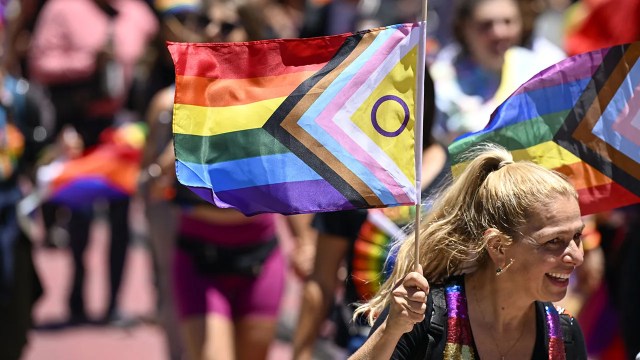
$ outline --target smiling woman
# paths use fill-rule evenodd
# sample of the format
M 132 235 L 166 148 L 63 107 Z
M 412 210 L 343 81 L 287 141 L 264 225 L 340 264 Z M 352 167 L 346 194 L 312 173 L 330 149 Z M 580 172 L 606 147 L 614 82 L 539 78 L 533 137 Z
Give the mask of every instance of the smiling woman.
M 584 226 L 578 204 L 576 191 L 563 175 L 529 162 L 514 162 L 509 152 L 496 145 L 483 145 L 467 154 L 470 164 L 458 178 L 437 197 L 419 232 L 420 252 L 417 256 L 420 271 L 412 271 L 416 256 L 413 252 L 415 235 L 408 236 L 400 248 L 392 274 L 372 300 L 358 308 L 356 314 L 368 313 L 370 322 L 377 320 L 368 340 L 351 359 L 435 359 L 440 358 L 449 359 L 587 359 L 582 333 L 575 319 L 558 311 L 551 302 L 561 300 L 566 294 L 569 276 L 583 261 L 581 237 Z
M 570 275 L 576 266 L 582 265 L 583 255 L 581 236 L 584 227 L 576 200 L 569 197 L 563 196 L 557 196 L 548 201 L 543 203 L 531 212 L 528 222 L 521 230 L 522 236 L 521 241 L 516 241 L 508 250 L 510 258 L 520 260 L 511 267 L 510 271 L 513 275 L 512 280 L 519 282 L 523 280 L 526 287 L 521 290 L 527 297 L 549 301 L 560 301 L 566 294 Z

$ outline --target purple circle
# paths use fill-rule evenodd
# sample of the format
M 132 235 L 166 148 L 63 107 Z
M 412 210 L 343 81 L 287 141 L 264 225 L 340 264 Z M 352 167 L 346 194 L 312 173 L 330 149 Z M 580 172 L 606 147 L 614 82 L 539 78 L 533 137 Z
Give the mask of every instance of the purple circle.
M 381 134 L 388 137 L 394 137 L 399 135 L 406 127 L 409 121 L 410 114 L 408 106 L 404 100 L 397 96 L 393 95 L 385 95 L 376 101 L 372 109 L 371 115 L 371 119 L 373 127 Z M 405 116 L 403 121 L 399 128 L 395 132 L 390 132 L 383 129 L 379 124 L 377 120 L 377 111 L 380 105 L 386 101 L 395 101 L 401 105 L 404 111 Z

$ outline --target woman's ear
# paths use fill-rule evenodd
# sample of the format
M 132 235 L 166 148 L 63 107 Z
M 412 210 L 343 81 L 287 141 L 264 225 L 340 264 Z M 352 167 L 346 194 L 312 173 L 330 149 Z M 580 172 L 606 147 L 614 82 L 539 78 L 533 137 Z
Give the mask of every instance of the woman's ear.
M 508 244 L 508 239 L 503 233 L 498 230 L 494 228 L 489 228 L 484 232 L 483 236 L 485 240 L 486 245 L 489 256 L 497 267 L 502 267 L 506 262 L 506 256 L 505 251 Z

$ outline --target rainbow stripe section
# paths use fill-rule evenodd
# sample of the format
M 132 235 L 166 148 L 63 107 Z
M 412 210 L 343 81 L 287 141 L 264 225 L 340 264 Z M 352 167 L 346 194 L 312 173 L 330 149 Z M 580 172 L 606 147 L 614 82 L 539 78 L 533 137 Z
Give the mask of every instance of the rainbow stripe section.
M 370 222 L 365 222 L 362 226 L 359 234 L 354 246 L 354 257 L 352 265 L 353 269 L 352 274 L 352 282 L 360 300 L 369 300 L 379 289 L 381 284 L 384 280 L 383 276 L 384 264 L 385 260 L 388 254 L 391 237 L 383 231 Z
M 469 318 L 467 298 L 464 286 L 464 278 L 460 276 L 452 278 L 450 282 L 445 286 L 445 292 L 448 322 L 447 325 L 447 339 L 445 345 L 443 358 L 446 360 L 471 360 L 476 359 L 474 340 Z M 562 360 L 566 359 L 565 352 L 563 334 L 560 322 L 560 315 L 557 309 L 550 303 L 544 303 L 544 313 L 546 328 L 546 337 L 548 340 L 548 359 Z
M 163 15 L 172 14 L 176 14 L 182 12 L 199 12 L 202 8 L 202 0 L 154 0 L 152 1 L 154 9 L 160 14 Z
M 272 40 L 246 43 L 223 43 L 205 44 L 169 43 L 176 70 L 176 87 L 173 128 L 177 162 L 176 170 L 179 181 L 205 199 L 222 208 L 235 208 L 248 215 L 267 212 L 290 214 L 415 204 L 414 116 L 417 54 L 420 24 L 403 24 L 354 33 L 307 39 Z
M 476 358 L 473 344 L 474 342 L 469 320 L 468 310 L 466 296 L 461 278 L 459 281 L 454 281 L 445 287 L 445 293 L 447 308 L 447 338 L 444 351 L 444 359 L 451 360 L 457 359 L 468 360 L 472 360 Z
M 560 317 L 558 311 L 552 304 L 545 304 L 545 319 L 547 323 L 549 344 L 548 342 L 549 352 L 549 359 L 565 359 L 565 354 L 564 341 L 560 321 Z
M 351 280 L 360 301 L 366 301 L 376 294 L 382 283 L 389 276 L 389 269 L 384 266 L 394 239 L 407 235 L 403 231 L 403 227 L 410 223 L 415 217 L 415 206 L 399 206 L 380 209 L 369 209 L 367 218 L 361 227 L 353 247 L 353 253 L 351 265 Z
M 455 162 L 460 154 L 479 143 L 486 142 L 498 143 L 510 150 L 516 160 L 528 160 L 558 171 L 568 176 L 578 191 L 581 210 L 584 215 L 608 210 L 640 202 L 640 102 L 640 42 L 600 50 L 571 57 L 541 72 L 524 84 L 495 110 L 490 122 L 484 130 L 460 137 L 449 148 Z M 461 173 L 466 163 L 458 163 L 453 166 L 454 175 Z

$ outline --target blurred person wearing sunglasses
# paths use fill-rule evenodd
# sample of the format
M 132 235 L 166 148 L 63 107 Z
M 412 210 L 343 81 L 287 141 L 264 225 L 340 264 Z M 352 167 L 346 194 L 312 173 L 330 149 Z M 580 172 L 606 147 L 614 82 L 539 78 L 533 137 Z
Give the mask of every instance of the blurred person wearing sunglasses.
M 88 151 L 99 143 L 101 133 L 115 124 L 125 107 L 133 81 L 136 67 L 157 29 L 157 22 L 149 6 L 141 0 L 48 0 L 43 7 L 37 20 L 28 57 L 31 78 L 49 89 L 56 114 L 56 133 L 71 126 L 80 136 L 84 150 Z M 106 309 L 99 320 L 106 323 L 125 325 L 128 321 L 119 310 L 117 305 L 130 238 L 129 223 L 129 198 L 121 200 L 107 199 L 110 230 L 110 247 L 108 256 L 110 288 Z M 82 208 L 72 209 L 68 226 L 74 268 L 72 288 L 68 300 L 71 324 L 84 323 L 90 320 L 86 311 L 84 292 L 85 275 L 84 256 L 90 237 L 90 230 L 94 217 L 94 203 L 88 199 Z

